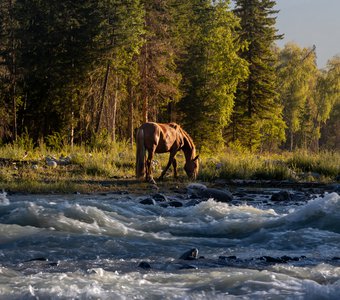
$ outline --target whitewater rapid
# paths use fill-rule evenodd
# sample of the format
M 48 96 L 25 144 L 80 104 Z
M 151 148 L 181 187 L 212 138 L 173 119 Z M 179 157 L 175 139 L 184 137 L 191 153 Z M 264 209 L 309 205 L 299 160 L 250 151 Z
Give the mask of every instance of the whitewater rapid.
M 248 196 L 247 201 L 217 202 L 212 198 L 194 205 L 185 205 L 188 201 L 181 194 L 184 205 L 180 207 L 140 204 L 144 196 L 129 194 L 84 195 L 7 195 L 3 192 L 0 196 L 0 299 L 340 299 L 340 196 L 336 193 L 324 193 L 298 203 L 275 203 L 268 200 L 268 195 Z M 178 259 L 182 254 L 192 248 L 198 248 L 199 258 L 192 260 Z M 166 195 L 175 199 L 179 195 Z

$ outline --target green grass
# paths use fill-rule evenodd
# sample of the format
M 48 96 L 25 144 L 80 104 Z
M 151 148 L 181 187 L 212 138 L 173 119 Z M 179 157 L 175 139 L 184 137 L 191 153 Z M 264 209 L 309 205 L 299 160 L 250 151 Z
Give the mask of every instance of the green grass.
M 234 153 L 226 151 L 225 153 L 219 154 L 213 157 L 202 157 L 202 168 L 200 174 L 200 178 L 207 181 L 219 178 L 226 179 L 244 179 L 283 180 L 306 181 L 319 181 L 326 182 L 335 181 L 340 173 L 340 153 L 334 152 L 321 152 L 317 154 L 298 151 L 293 153 L 287 152 L 279 154 L 260 154 L 262 155 L 247 153 Z
M 299 172 L 308 173 L 317 173 L 323 176 L 333 178 L 337 177 L 340 173 L 340 153 L 336 152 L 328 152 L 324 151 L 317 154 L 313 154 L 303 151 L 298 151 L 300 152 L 295 152 L 293 156 L 287 161 L 288 167 L 293 168 Z
M 0 147 L 0 189 L 28 192 L 76 192 L 97 191 L 113 189 L 114 183 L 118 179 L 134 179 L 135 165 L 135 149 L 126 143 L 113 143 L 101 150 L 91 149 L 79 146 L 62 148 L 57 151 L 47 148 L 44 144 L 36 148 L 26 148 L 20 145 L 7 145 Z M 340 176 L 340 152 L 329 152 L 311 153 L 300 151 L 292 153 L 288 152 L 277 154 L 268 153 L 259 155 L 250 153 L 233 151 L 227 149 L 211 156 L 200 153 L 200 171 L 198 180 L 207 182 L 219 179 L 235 179 L 278 180 L 334 182 Z M 157 178 L 166 164 L 169 156 L 168 154 L 155 154 L 154 177 Z M 55 168 L 49 167 L 46 162 L 46 157 L 54 157 L 58 159 L 66 156 L 71 162 L 67 165 L 59 165 Z M 184 155 L 180 152 L 176 157 L 178 162 L 178 171 L 181 181 L 186 183 L 186 176 L 183 168 L 185 161 Z M 112 186 L 99 184 L 107 181 L 112 182 Z M 172 178 L 172 172 L 171 167 L 166 177 Z

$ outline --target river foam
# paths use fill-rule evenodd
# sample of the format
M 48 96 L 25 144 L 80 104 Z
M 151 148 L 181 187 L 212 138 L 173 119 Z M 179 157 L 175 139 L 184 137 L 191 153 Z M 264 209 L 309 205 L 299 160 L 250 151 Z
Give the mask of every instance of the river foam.
M 21 195 L 9 196 L 3 193 L 0 208 L 0 299 L 173 299 L 338 299 L 340 295 L 340 231 L 340 196 L 335 193 L 325 194 L 300 205 L 264 203 L 260 205 L 250 202 L 239 204 L 217 202 L 212 199 L 201 202 L 195 206 L 167 207 L 140 204 L 138 195 Z M 180 255 L 191 248 L 198 248 L 200 259 L 191 261 L 179 260 Z M 288 262 L 274 262 L 279 257 L 288 257 Z M 139 267 L 141 261 L 150 266 L 150 270 Z M 267 262 L 266 257 L 273 258 L 273 262 Z

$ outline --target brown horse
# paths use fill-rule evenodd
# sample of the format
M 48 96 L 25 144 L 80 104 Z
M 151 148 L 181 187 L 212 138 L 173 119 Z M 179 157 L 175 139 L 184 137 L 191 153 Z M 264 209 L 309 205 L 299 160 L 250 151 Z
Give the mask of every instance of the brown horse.
M 165 168 L 162 172 L 160 178 L 161 180 L 171 165 L 173 165 L 174 171 L 174 177 L 177 178 L 177 164 L 175 156 L 178 151 L 182 150 L 184 153 L 186 161 L 184 168 L 189 178 L 196 179 L 199 167 L 198 159 L 198 155 L 196 156 L 195 146 L 191 138 L 186 131 L 181 128 L 177 123 L 165 123 L 167 124 L 159 123 L 149 122 L 141 125 L 137 130 L 136 139 L 137 148 L 136 153 L 136 177 L 141 179 L 145 175 L 147 181 L 154 182 L 154 181 L 151 175 L 151 163 L 155 153 L 164 153 L 169 152 L 170 154 L 169 160 Z M 147 159 L 145 159 L 147 149 L 148 153 Z

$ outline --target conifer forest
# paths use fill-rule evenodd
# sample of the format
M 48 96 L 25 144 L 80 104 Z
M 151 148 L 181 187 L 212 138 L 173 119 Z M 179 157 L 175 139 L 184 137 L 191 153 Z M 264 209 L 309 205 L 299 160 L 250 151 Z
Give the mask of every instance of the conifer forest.
M 29 136 L 35 143 L 57 141 L 69 144 L 89 144 L 95 137 L 106 136 L 115 141 L 134 141 L 134 129 L 147 121 L 179 123 L 189 132 L 200 151 L 213 151 L 228 146 L 245 148 L 254 151 L 268 151 L 305 149 L 313 151 L 326 150 L 340 150 L 340 56 L 330 57 L 326 67 L 321 69 L 316 64 L 317 49 L 312 45 L 308 49 L 290 42 L 280 49 L 276 43 L 285 34 L 276 29 L 276 19 L 280 12 L 275 9 L 276 2 L 271 0 L 148 0 L 0 0 L 0 144 L 16 141 L 21 135 Z

